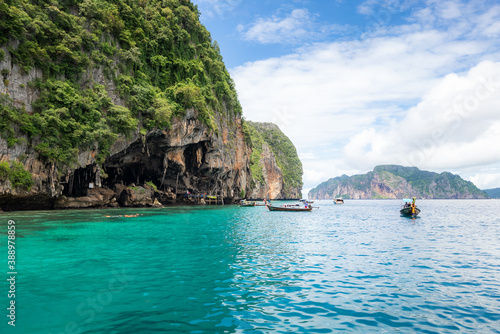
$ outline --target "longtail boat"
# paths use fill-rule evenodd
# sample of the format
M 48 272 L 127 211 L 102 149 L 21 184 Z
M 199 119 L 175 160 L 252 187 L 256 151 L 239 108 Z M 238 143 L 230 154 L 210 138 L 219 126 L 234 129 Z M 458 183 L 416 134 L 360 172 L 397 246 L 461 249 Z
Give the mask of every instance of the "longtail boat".
M 311 206 L 303 207 L 297 205 L 279 206 L 267 205 L 267 208 L 271 211 L 291 211 L 295 212 L 300 211 L 312 211 L 312 207 Z
M 414 217 L 415 217 L 422 211 L 417 207 L 416 206 L 415 202 L 415 198 L 414 196 L 413 200 L 408 198 L 403 199 L 402 206 L 400 210 L 400 212 L 401 216 Z

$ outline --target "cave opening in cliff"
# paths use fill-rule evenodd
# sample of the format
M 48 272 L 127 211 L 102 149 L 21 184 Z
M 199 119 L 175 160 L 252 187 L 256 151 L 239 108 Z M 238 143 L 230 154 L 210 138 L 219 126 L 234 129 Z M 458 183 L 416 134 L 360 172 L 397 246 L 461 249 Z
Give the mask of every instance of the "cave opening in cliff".
M 147 150 L 140 148 L 131 149 L 109 157 L 103 165 L 103 173 L 102 186 L 111 189 L 116 189 L 117 185 L 130 186 L 143 186 L 148 182 L 152 182 L 160 190 L 170 192 L 184 193 L 188 191 L 192 193 L 209 193 L 213 191 L 211 183 L 216 182 L 216 169 L 208 168 L 205 160 L 208 149 L 205 141 L 184 146 L 159 149 L 151 147 Z
M 147 182 L 152 182 L 158 184 L 159 175 L 157 170 L 150 168 L 144 163 L 140 162 L 140 163 L 129 164 L 120 166 L 104 166 L 104 170 L 107 175 L 107 177 L 104 183 L 108 188 L 113 188 L 117 184 L 122 184 L 127 186 L 134 185 L 143 185 Z
M 94 164 L 88 166 L 80 168 L 75 169 L 69 176 L 66 180 L 66 182 L 60 182 L 64 187 L 63 191 L 63 195 L 70 197 L 86 196 L 89 188 L 92 188 L 96 186 L 96 184 L 100 184 L 100 180 L 97 174 L 98 167 Z
M 197 175 L 205 161 L 205 155 L 207 151 L 206 145 L 202 142 L 197 143 L 189 145 L 185 148 L 183 153 L 185 162 L 186 170 Z

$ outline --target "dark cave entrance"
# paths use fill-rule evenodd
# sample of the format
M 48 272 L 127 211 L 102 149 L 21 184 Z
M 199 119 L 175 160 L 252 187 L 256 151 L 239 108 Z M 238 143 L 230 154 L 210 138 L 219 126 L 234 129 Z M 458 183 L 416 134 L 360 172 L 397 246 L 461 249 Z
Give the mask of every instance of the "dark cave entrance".
M 97 177 L 98 172 L 98 168 L 96 164 L 92 164 L 85 167 L 75 169 L 73 173 L 69 175 L 66 182 L 60 182 L 64 187 L 63 191 L 63 195 L 70 197 L 86 196 L 89 189 L 93 188 L 100 184 L 100 178 Z
M 205 162 L 205 156 L 207 152 L 206 146 L 203 141 L 199 143 L 188 145 L 184 150 L 183 154 L 186 168 L 187 171 L 195 175 L 200 173 L 200 169 Z
M 127 186 L 142 186 L 148 182 L 153 182 L 156 186 L 158 190 L 174 192 L 181 194 L 187 191 L 194 192 L 209 192 L 211 189 L 209 185 L 213 178 L 213 170 L 206 168 L 205 156 L 208 150 L 206 142 L 193 143 L 182 147 L 175 147 L 170 151 L 164 148 L 161 149 L 151 144 L 148 150 L 144 150 L 138 147 L 130 148 L 126 151 L 111 157 L 107 159 L 103 166 L 103 175 L 102 186 L 111 189 L 116 189 L 118 185 Z
M 156 184 L 158 184 L 159 175 L 157 171 L 148 167 L 145 163 L 140 162 L 136 163 L 119 166 L 110 165 L 112 166 L 104 166 L 104 170 L 108 177 L 106 178 L 105 182 L 105 186 L 112 189 L 116 184 L 121 184 L 126 186 L 135 185 L 142 185 L 147 182 L 151 181 Z

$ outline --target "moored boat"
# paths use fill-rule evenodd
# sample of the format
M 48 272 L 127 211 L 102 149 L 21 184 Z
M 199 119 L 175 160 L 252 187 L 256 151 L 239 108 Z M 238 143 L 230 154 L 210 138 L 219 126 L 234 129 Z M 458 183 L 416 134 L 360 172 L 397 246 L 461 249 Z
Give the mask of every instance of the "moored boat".
M 312 201 L 306 199 L 302 199 L 298 201 L 301 201 L 299 202 L 306 203 L 314 203 L 313 199 Z
M 250 201 L 242 200 L 239 205 L 241 206 L 239 207 L 252 207 L 256 205 L 256 202 L 252 201 Z
M 403 200 L 400 211 L 401 216 L 412 217 L 416 217 L 421 211 L 416 205 L 415 201 L 416 199 L 414 196 L 413 199 L 405 198 Z
M 334 199 L 334 203 L 337 204 L 344 204 L 344 201 L 342 197 L 338 197 Z
M 255 206 L 265 206 L 271 203 L 270 200 L 264 199 L 262 200 L 264 201 L 252 201 L 255 202 Z
M 302 211 L 312 211 L 312 207 L 311 206 L 307 206 L 303 207 L 297 204 L 298 205 L 287 205 L 279 206 L 267 205 L 267 208 L 271 211 L 291 211 L 295 212 Z

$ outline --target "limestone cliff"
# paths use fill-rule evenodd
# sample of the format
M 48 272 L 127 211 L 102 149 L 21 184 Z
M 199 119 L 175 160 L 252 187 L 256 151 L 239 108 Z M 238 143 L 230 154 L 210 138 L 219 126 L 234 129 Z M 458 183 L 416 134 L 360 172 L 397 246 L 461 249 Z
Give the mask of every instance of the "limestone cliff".
M 422 171 L 415 167 L 406 167 L 394 165 L 385 165 L 375 167 L 373 171 L 366 174 L 349 176 L 345 175 L 330 179 L 322 183 L 310 191 L 308 195 L 310 199 L 332 199 L 339 196 L 346 198 L 357 199 L 385 198 L 390 199 L 400 199 L 404 197 L 413 197 L 434 199 L 435 198 L 454 198 L 459 199 L 488 198 L 488 195 L 480 190 L 470 182 L 463 180 L 460 176 L 445 172 L 440 174 L 427 171 Z
M 296 149 L 292 143 L 275 124 L 269 123 L 248 122 L 245 122 L 246 130 L 252 146 L 251 166 L 252 174 L 252 182 L 251 191 L 248 197 L 255 199 L 296 199 L 301 198 L 302 178 L 302 165 L 297 155 Z
M 225 67 L 217 45 L 199 22 L 198 9 L 189 0 L 180 0 L 137 2 L 124 0 L 95 2 L 91 0 L 68 2 L 55 0 L 50 3 L 27 1 L 0 5 L 0 72 L 0 208 L 4 210 L 118 206 L 140 206 L 172 203 L 180 199 L 191 200 L 183 194 L 195 195 L 210 194 L 232 203 L 251 190 L 250 150 L 243 133 L 240 107 L 232 81 Z
M 4 210 L 115 206 L 118 205 L 133 206 L 153 205 L 155 198 L 164 204 L 172 203 L 185 193 L 218 195 L 223 197 L 227 203 L 238 200 L 241 193 L 249 188 L 250 171 L 249 164 L 250 149 L 244 140 L 240 118 L 221 120 L 219 136 L 213 133 L 197 119 L 196 110 L 188 110 L 186 116 L 174 120 L 171 130 L 152 130 L 143 135 L 136 131 L 131 138 L 118 140 L 113 146 L 109 155 L 101 165 L 96 163 L 95 151 L 80 151 L 78 157 L 77 167 L 60 170 L 56 164 L 42 161 L 29 145 L 25 142 L 8 147 L 6 140 L 0 138 L 0 161 L 23 161 L 26 170 L 32 174 L 33 184 L 29 189 L 14 186 L 8 177 L 0 181 L 0 207 Z M 145 193 L 144 189 L 148 189 L 148 195 L 135 200 L 138 186 Z

